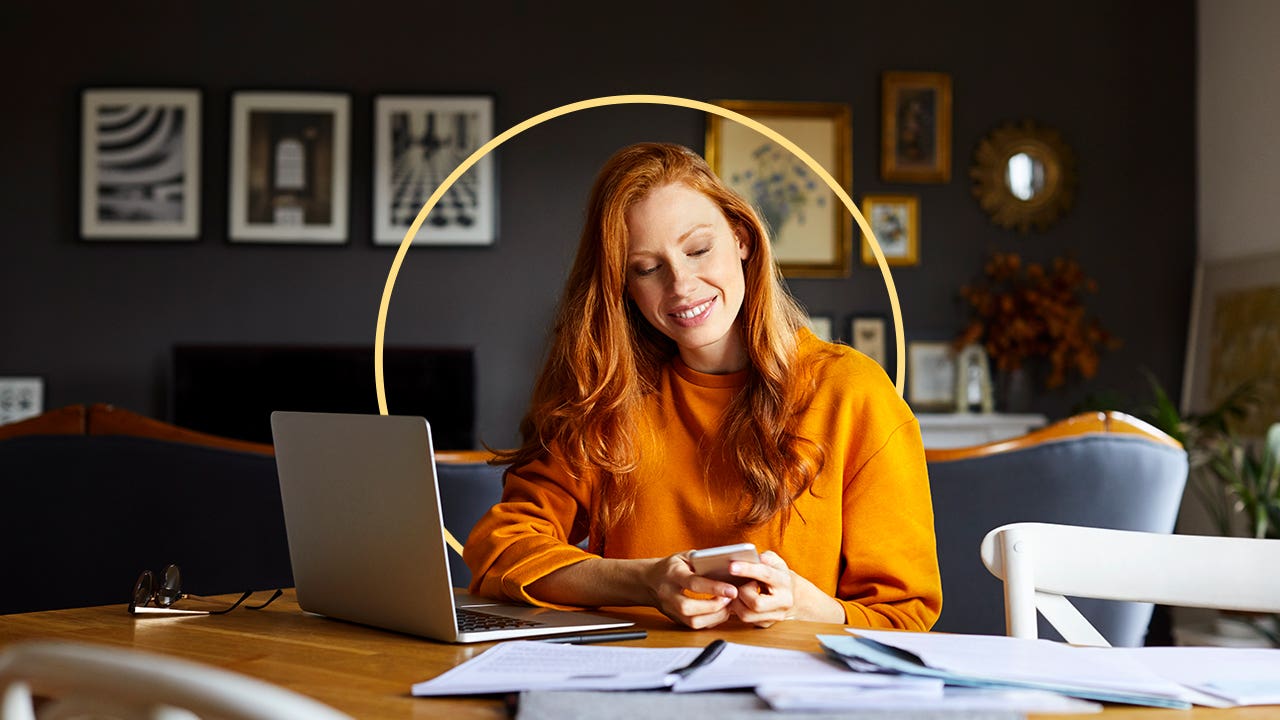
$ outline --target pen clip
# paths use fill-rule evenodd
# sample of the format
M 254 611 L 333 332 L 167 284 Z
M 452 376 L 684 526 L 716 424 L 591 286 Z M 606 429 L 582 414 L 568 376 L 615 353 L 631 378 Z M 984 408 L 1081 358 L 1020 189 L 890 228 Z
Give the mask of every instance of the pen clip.
M 681 668 L 671 671 L 671 674 L 683 678 L 700 668 L 709 664 L 724 650 L 727 645 L 726 641 L 722 639 L 716 639 L 709 644 L 687 665 Z

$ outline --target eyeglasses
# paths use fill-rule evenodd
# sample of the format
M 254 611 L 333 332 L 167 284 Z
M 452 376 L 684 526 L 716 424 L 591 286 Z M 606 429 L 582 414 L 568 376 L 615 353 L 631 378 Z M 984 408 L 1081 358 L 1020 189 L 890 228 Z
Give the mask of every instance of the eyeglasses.
M 128 608 L 129 614 L 144 615 L 215 615 L 228 613 L 240 606 L 252 595 L 254 591 L 246 591 L 228 608 L 217 610 L 195 610 L 179 609 L 171 607 L 174 603 L 186 598 L 204 600 L 204 598 L 181 592 L 181 573 L 178 565 L 170 564 L 162 570 L 159 583 L 151 570 L 144 570 L 139 576 L 134 587 L 131 601 Z M 256 610 L 264 608 L 282 595 L 283 591 L 279 588 L 263 603 L 252 605 L 245 605 L 246 609 Z

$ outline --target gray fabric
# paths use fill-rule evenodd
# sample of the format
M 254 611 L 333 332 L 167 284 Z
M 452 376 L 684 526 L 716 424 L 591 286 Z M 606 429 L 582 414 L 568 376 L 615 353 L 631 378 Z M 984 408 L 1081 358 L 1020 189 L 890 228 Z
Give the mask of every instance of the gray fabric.
M 443 516 L 446 526 L 459 542 L 465 544 L 473 526 L 487 510 L 501 499 L 503 477 L 505 466 L 491 466 L 485 463 L 437 463 L 437 476 Z M 457 553 L 450 549 L 448 555 L 452 583 L 456 587 L 468 588 L 471 578 L 471 574 L 464 561 Z
M 800 718 L 811 720 L 1020 720 L 1024 714 L 1004 711 L 953 711 L 854 710 L 839 712 L 781 712 L 771 710 L 765 702 L 748 692 L 713 692 L 697 693 L 639 692 L 532 691 L 520 693 L 517 720 L 647 720 L 653 718 L 757 718 L 762 719 Z
M 1005 625 L 1002 583 L 987 571 L 978 554 L 981 541 L 988 531 L 1011 522 L 1045 522 L 1165 533 L 1173 531 L 1187 477 L 1186 452 L 1133 435 L 1112 434 L 1076 437 L 984 457 L 929 464 L 929 470 L 943 587 L 943 609 L 935 631 L 1004 635 Z M 1074 599 L 1073 603 L 1114 646 L 1142 646 L 1152 609 L 1150 604 Z M 1041 618 L 1040 637 L 1061 639 Z

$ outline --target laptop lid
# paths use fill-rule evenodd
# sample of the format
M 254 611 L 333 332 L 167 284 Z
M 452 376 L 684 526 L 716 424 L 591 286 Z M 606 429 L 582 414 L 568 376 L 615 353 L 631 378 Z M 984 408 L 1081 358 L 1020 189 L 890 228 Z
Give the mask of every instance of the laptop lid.
M 629 626 L 633 623 L 588 613 L 551 610 L 457 595 L 452 587 L 429 423 L 420 417 L 276 411 L 271 418 L 284 515 L 298 603 L 305 611 L 450 642 L 474 642 Z M 469 628 L 459 631 L 456 609 L 467 608 Z
M 273 412 L 271 420 L 288 542 L 298 602 L 305 611 L 448 641 L 455 640 L 454 608 L 429 427 L 422 417 L 313 413 Z

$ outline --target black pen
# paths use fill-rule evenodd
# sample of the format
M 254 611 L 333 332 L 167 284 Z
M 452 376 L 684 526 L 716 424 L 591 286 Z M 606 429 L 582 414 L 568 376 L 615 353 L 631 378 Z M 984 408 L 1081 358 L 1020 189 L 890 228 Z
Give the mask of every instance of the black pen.
M 586 644 L 646 639 L 647 631 L 639 631 L 605 632 L 599 633 L 551 637 L 540 640 L 542 642 L 568 644 Z
M 698 656 L 694 660 L 684 667 L 674 670 L 670 674 L 676 675 L 684 678 L 701 667 L 709 664 L 724 650 L 727 645 L 726 641 L 722 639 L 716 639 L 706 646 Z

